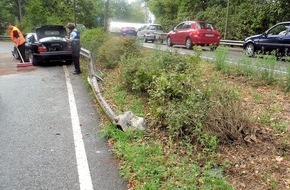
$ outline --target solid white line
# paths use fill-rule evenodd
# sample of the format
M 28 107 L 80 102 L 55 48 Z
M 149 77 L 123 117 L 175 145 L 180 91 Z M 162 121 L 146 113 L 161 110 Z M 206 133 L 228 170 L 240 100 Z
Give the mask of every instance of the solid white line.
M 80 190 L 93 190 L 93 187 L 90 172 L 86 154 L 81 130 L 80 125 L 77 109 L 75 100 L 72 86 L 67 67 L 65 65 L 63 66 L 65 74 L 68 93 L 69 102 L 70 108 L 72 125 L 74 140 L 76 157 L 78 173 L 79 178 Z

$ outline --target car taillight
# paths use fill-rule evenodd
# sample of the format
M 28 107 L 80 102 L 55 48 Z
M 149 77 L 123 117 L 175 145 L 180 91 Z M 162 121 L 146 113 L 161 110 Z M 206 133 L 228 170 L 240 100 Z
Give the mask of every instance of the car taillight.
M 48 49 L 44 46 L 38 46 L 38 52 L 46 52 L 47 50 Z

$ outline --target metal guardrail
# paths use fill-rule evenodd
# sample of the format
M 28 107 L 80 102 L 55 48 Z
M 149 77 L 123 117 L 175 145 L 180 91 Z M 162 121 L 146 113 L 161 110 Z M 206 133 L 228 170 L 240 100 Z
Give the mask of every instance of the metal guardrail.
M 81 48 L 81 55 L 89 59 L 88 68 L 88 82 L 91 86 L 97 100 L 99 104 L 102 108 L 110 121 L 119 128 L 125 131 L 131 128 L 131 129 L 135 129 L 144 130 L 145 128 L 145 120 L 144 118 L 135 116 L 131 111 L 127 111 L 122 114 L 118 115 L 116 115 L 104 98 L 102 96 L 99 84 L 98 84 L 100 80 L 104 81 L 101 77 L 96 74 L 95 70 L 96 70 L 94 65 L 95 59 L 92 55 L 90 51 L 83 48 Z
M 220 40 L 220 44 L 222 45 L 231 46 L 235 46 L 242 47 L 243 45 L 243 41 L 229 40 Z
M 11 39 L 10 38 L 10 36 L 8 36 L 0 35 L 0 41 L 7 40 Z
M 220 40 L 220 43 L 221 45 L 232 46 L 242 47 L 243 45 L 243 41 L 233 40 Z M 4 40 L 8 40 L 11 38 L 8 36 L 0 35 L 0 41 Z M 166 33 L 158 33 L 159 38 L 162 39 L 168 34 Z

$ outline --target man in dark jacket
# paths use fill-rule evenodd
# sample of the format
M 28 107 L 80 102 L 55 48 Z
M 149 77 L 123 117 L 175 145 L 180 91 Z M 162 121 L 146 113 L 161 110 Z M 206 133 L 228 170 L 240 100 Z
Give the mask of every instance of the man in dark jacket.
M 70 32 L 68 41 L 71 42 L 72 48 L 72 57 L 74 64 L 75 70 L 73 72 L 74 75 L 80 74 L 81 73 L 80 64 L 80 48 L 81 50 L 80 41 L 80 32 L 75 28 L 75 24 L 73 23 L 68 23 L 67 26 Z

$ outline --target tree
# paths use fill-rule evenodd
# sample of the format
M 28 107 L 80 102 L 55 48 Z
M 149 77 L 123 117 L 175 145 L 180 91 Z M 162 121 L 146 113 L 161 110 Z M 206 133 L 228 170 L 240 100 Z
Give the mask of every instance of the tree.
M 224 36 L 225 28 L 227 25 L 227 39 L 234 39 L 241 40 L 250 35 L 263 32 L 271 26 L 279 22 L 284 21 L 289 19 L 290 13 L 287 9 L 290 3 L 288 0 L 216 0 L 146 0 L 149 6 L 151 12 L 155 15 L 157 22 L 163 25 L 165 29 L 169 30 L 178 23 L 185 20 L 207 20 L 214 23 Z M 229 11 L 227 15 L 227 7 Z M 229 8 L 227 6 L 229 2 Z
M 141 5 L 142 1 L 137 2 L 133 3 L 128 3 L 128 1 L 126 0 L 111 0 L 110 7 L 110 14 L 109 14 L 112 20 L 128 22 L 144 22 L 145 18 L 145 13 L 140 5 Z

